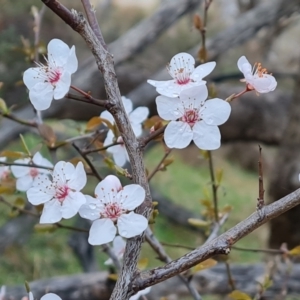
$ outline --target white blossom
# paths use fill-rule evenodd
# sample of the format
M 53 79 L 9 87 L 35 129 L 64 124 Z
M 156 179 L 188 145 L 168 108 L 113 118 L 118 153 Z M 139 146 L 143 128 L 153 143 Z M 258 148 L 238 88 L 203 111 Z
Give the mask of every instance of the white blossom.
M 268 74 L 266 69 L 262 67 L 261 63 L 255 63 L 254 67 L 253 68 L 245 56 L 241 56 L 243 57 L 240 57 L 237 63 L 239 69 L 243 74 L 245 78 L 240 81 L 246 82 L 248 90 L 256 90 L 256 92 L 261 93 L 267 93 L 271 91 L 276 90 L 275 89 L 277 85 L 277 81 L 276 80 L 272 75 Z
M 149 109 L 146 107 L 138 107 L 133 110 L 133 105 L 131 100 L 123 96 L 122 95 L 122 99 L 125 110 L 129 117 L 130 122 L 134 132 L 138 138 L 142 133 L 142 122 L 145 121 L 149 114 Z M 106 138 L 104 142 L 104 146 L 108 146 L 116 141 L 120 143 L 120 144 L 107 148 L 107 152 L 112 154 L 115 164 L 121 167 L 125 165 L 125 164 L 129 159 L 128 154 L 123 141 L 122 137 L 120 136 L 116 138 L 111 130 L 109 130 Z M 101 113 L 100 117 L 107 120 L 112 124 L 115 124 L 114 119 L 112 115 L 107 111 Z
M 1 181 L 5 181 L 9 176 L 11 173 L 10 168 L 11 167 L 7 166 L 0 165 L 0 184 L 1 182 Z M 5 157 L 0 157 L 0 162 L 6 162 L 7 158 Z
M 17 178 L 16 183 L 16 189 L 20 191 L 26 191 L 31 187 L 38 176 L 43 174 L 45 175 L 50 173 L 50 171 L 46 169 L 38 168 L 34 167 L 30 167 L 30 162 L 32 161 L 35 165 L 51 168 L 53 167 L 53 164 L 42 156 L 38 151 L 33 157 L 32 160 L 30 158 L 20 159 L 16 160 L 15 163 L 29 164 L 28 165 L 28 167 L 24 166 L 19 166 L 15 165 L 11 166 L 11 170 L 14 176 Z
M 6 286 L 1 286 L 0 293 L 0 300 L 4 300 L 6 292 Z
M 218 126 L 226 122 L 229 117 L 231 110 L 230 105 L 224 100 L 216 98 L 205 101 L 208 95 L 208 91 L 206 85 L 201 85 L 182 91 L 179 98 L 172 98 L 164 96 L 158 96 L 156 99 L 158 113 L 161 118 L 172 121 L 167 126 L 164 133 L 164 139 L 168 147 L 181 149 L 187 147 L 190 143 L 193 140 L 197 147 L 204 150 L 213 150 L 219 148 L 221 136 Z
M 42 296 L 40 300 L 62 300 L 59 296 L 53 293 L 49 293 L 45 294 L 44 296 Z M 29 292 L 29 300 L 34 300 L 34 296 L 33 296 L 32 292 Z
M 28 69 L 24 72 L 23 79 L 26 86 L 29 90 L 29 98 L 36 110 L 44 110 L 50 107 L 53 98 L 56 100 L 63 98 L 70 88 L 71 82 L 71 74 L 77 71 L 78 63 L 75 51 L 75 45 L 70 49 L 64 42 L 58 39 L 52 39 L 49 43 L 47 48 L 48 52 L 48 57 L 46 61 L 46 65 L 39 63 L 37 67 Z
M 118 234 L 125 238 L 130 238 L 140 234 L 148 227 L 148 220 L 142 215 L 134 213 L 133 210 L 143 202 L 145 198 L 145 191 L 139 184 L 131 184 L 123 187 L 117 177 L 113 175 L 109 175 L 96 186 L 95 193 L 95 198 L 86 195 L 87 202 L 80 208 L 79 213 L 81 217 L 92 220 L 93 222 L 90 229 L 88 241 L 92 245 L 99 245 L 111 242 L 115 237 L 118 230 Z
M 140 291 L 136 294 L 135 295 L 130 297 L 129 300 L 137 300 L 141 297 L 139 296 L 145 295 L 149 293 L 151 289 L 151 287 L 149 287 L 145 288 L 146 289 Z
M 53 174 L 52 172 L 50 180 L 48 176 L 42 175 L 38 176 L 33 185 L 27 192 L 28 201 L 34 205 L 44 204 L 43 211 L 40 220 L 40 224 L 49 223 L 54 223 L 58 222 L 63 218 L 68 219 L 74 216 L 82 205 L 86 202 L 86 197 L 79 191 L 86 185 L 87 179 L 85 171 L 82 162 L 79 162 L 75 168 L 70 162 L 59 161 L 54 167 Z
M 216 63 L 214 62 L 210 62 L 202 64 L 195 68 L 195 60 L 190 54 L 186 53 L 179 53 L 172 58 L 170 63 L 167 68 L 170 75 L 173 79 L 166 81 L 160 81 L 148 80 L 147 82 L 155 87 L 158 93 L 164 96 L 171 97 L 171 98 L 178 97 L 181 92 L 192 87 L 202 85 L 203 85 L 207 82 L 202 79 L 212 72 L 215 67 Z
M 112 250 L 116 257 L 120 260 L 122 259 L 124 254 L 126 243 L 126 241 L 120 236 L 116 236 L 113 241 Z M 104 264 L 107 265 L 112 265 L 113 263 L 113 262 L 111 258 L 107 259 Z

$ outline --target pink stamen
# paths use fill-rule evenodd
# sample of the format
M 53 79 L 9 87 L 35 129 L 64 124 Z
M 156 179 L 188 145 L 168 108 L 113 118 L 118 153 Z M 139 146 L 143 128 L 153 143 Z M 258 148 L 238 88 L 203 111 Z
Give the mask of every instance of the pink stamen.
M 110 203 L 106 205 L 104 211 L 101 215 L 105 218 L 108 218 L 115 222 L 124 212 L 124 211 L 121 206 L 117 203 Z
M 199 117 L 198 110 L 194 109 L 189 109 L 188 111 L 187 109 L 181 119 L 182 121 L 187 123 L 192 127 L 194 126 L 197 121 L 199 121 L 200 118 Z
M 70 189 L 66 184 L 65 186 L 57 187 L 56 191 L 56 195 L 55 196 L 58 200 L 58 201 L 62 203 L 68 195 L 70 190 Z
M 32 178 L 35 178 L 39 173 L 38 169 L 36 168 L 30 168 L 30 169 L 29 173 Z

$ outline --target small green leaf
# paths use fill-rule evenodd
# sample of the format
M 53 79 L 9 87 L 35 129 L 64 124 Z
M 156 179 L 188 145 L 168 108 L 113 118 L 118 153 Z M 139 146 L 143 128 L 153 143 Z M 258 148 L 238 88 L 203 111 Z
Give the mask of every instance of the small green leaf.
M 0 99 L 0 111 L 4 114 L 8 113 L 9 111 L 7 107 L 6 103 L 1 97 Z
M 209 226 L 211 223 L 200 219 L 190 218 L 188 219 L 188 223 L 196 227 L 199 227 L 200 228 Z
M 57 228 L 58 227 L 54 224 L 37 224 L 34 226 L 34 230 L 38 233 L 50 233 L 54 232 Z
M 220 185 L 222 181 L 223 177 L 223 169 L 217 169 L 216 174 L 216 181 L 217 185 Z

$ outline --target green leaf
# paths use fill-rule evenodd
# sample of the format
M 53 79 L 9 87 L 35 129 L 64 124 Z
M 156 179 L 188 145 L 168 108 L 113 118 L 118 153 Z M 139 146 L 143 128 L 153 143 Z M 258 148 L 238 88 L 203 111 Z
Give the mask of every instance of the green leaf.
M 300 255 L 300 246 L 297 246 L 295 247 L 291 250 L 287 253 L 292 256 L 296 256 Z
M 34 226 L 34 230 L 38 233 L 51 233 L 55 231 L 56 231 L 57 227 L 55 224 L 37 224 Z
M 211 223 L 200 219 L 190 218 L 188 219 L 188 223 L 196 227 L 199 227 L 200 228 L 209 226 Z
M 0 100 L 0 111 L 4 114 L 8 113 L 9 111 L 5 102 L 1 97 Z
M 213 259 L 210 258 L 198 264 L 192 268 L 193 273 L 195 273 L 206 269 L 211 268 L 217 264 L 217 261 Z

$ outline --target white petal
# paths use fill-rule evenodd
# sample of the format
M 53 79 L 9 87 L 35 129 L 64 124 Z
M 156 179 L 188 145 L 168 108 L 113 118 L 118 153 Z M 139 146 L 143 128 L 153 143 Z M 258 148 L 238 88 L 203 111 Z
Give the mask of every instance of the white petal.
M 188 146 L 192 140 L 193 136 L 193 133 L 191 128 L 187 123 L 179 121 L 171 121 L 167 126 L 164 133 L 164 139 L 166 143 L 166 144 L 169 148 L 173 148 L 182 149 Z
M 53 173 L 53 177 L 56 180 L 60 179 L 59 180 L 60 183 L 66 183 L 67 180 L 71 179 L 75 171 L 75 169 L 74 165 L 68 162 L 63 161 L 59 161 L 54 167 Z
M 33 296 L 32 292 L 29 292 L 29 300 L 34 300 L 34 296 Z
M 12 167 L 11 165 L 11 170 L 13 174 L 16 178 L 22 177 L 26 175 L 30 172 L 30 167 L 13 165 Z M 14 162 L 16 163 L 29 164 L 30 160 L 31 159 L 27 158 L 25 159 L 19 159 Z
M 71 75 L 66 70 L 62 75 L 58 82 L 56 84 L 54 91 L 54 99 L 57 100 L 61 99 L 66 95 L 69 90 L 71 83 Z
M 41 297 L 41 300 L 62 300 L 59 296 L 53 293 L 49 293 Z
M 116 234 L 116 228 L 112 221 L 109 219 L 100 219 L 95 221 L 94 221 L 90 229 L 88 241 L 91 245 L 100 245 L 105 244 L 111 242 L 114 238 Z
M 126 113 L 129 114 L 132 112 L 133 106 L 132 101 L 128 98 L 127 98 L 124 96 L 122 96 L 122 100 Z
M 237 65 L 239 69 L 243 74 L 246 67 L 248 70 L 250 66 L 250 72 L 252 68 L 250 63 L 249 62 L 246 58 L 247 57 L 243 56 L 241 57 L 240 57 L 237 63 Z
M 86 173 L 82 162 L 78 162 L 74 172 L 72 173 L 69 181 L 68 184 L 69 187 L 77 191 L 79 191 L 84 188 L 85 184 L 86 186 L 87 178 Z
M 204 103 L 208 96 L 208 90 L 206 85 L 205 84 L 203 85 L 190 87 L 189 89 L 183 90 L 180 94 L 180 99 L 183 103 L 184 107 L 188 107 L 190 103 L 191 104 L 197 108 L 201 106 Z M 186 102 L 189 101 L 191 102 Z
M 220 146 L 220 141 L 221 137 L 220 132 L 218 127 L 213 125 L 207 125 L 204 121 L 200 121 L 195 124 L 193 128 L 194 136 L 193 138 L 194 142 L 198 148 L 205 150 L 214 150 L 219 148 Z
M 70 50 L 66 65 L 65 64 L 65 69 L 68 73 L 72 74 L 76 72 L 78 68 L 78 62 L 75 51 L 75 46 L 72 46 L 72 48 Z
M 186 70 L 183 72 L 187 72 L 191 74 L 194 70 L 195 61 L 193 57 L 190 54 L 186 53 L 179 53 L 172 58 L 169 65 L 169 71 L 170 75 L 174 78 L 176 78 L 176 74 L 182 69 Z
M 47 202 L 44 205 L 43 211 L 40 220 L 40 224 L 51 224 L 59 222 L 62 218 L 61 210 L 61 206 L 60 202 L 55 199 L 52 200 Z
M 116 165 L 122 167 L 126 164 L 127 161 L 129 161 L 127 151 L 125 147 L 126 146 L 117 145 L 115 146 L 114 147 L 113 158 Z
M 25 175 L 25 176 L 18 178 L 16 182 L 16 189 L 20 191 L 26 191 L 30 188 L 32 187 L 33 179 L 30 175 Z
M 203 79 L 206 76 L 212 72 L 216 65 L 216 62 L 207 62 L 209 63 L 202 64 L 197 67 L 192 74 L 191 77 L 194 81 L 198 81 Z
M 149 114 L 149 110 L 148 107 L 144 107 L 138 107 L 130 113 L 129 118 L 131 123 L 134 124 L 139 124 L 146 120 Z
M 70 51 L 70 49 L 67 44 L 62 41 L 58 39 L 52 39 L 49 43 L 47 48 L 48 52 L 48 59 L 49 63 L 59 67 L 64 67 L 66 64 L 69 57 Z
M 113 250 L 115 254 L 116 254 L 118 258 L 121 258 L 123 256 L 126 245 L 126 241 L 120 236 L 116 236 L 113 241 Z
M 27 192 L 27 197 L 29 202 L 34 205 L 39 205 L 45 203 L 49 201 L 53 198 L 53 195 L 51 195 L 45 192 L 38 187 L 31 187 Z
M 202 112 L 202 119 L 209 125 L 220 125 L 226 122 L 228 119 L 230 115 L 231 111 L 231 107 L 229 103 L 221 99 L 217 98 L 206 101 Z
M 181 100 L 177 98 L 172 98 L 164 96 L 158 96 L 156 99 L 157 109 L 159 116 L 165 120 L 175 120 L 179 118 L 183 115 L 183 111 L 182 107 Z
M 133 131 L 137 138 L 138 137 L 142 134 L 142 125 L 140 124 L 131 124 L 132 126 Z
M 82 193 L 78 192 L 69 192 L 68 196 L 65 199 L 62 204 L 61 209 L 62 216 L 64 219 L 68 219 L 74 217 L 72 216 L 76 215 L 80 208 L 80 207 L 86 203 L 86 199 L 84 195 Z
M 151 287 L 147 287 L 146 289 L 140 291 L 136 294 L 135 295 L 130 297 L 129 300 L 138 300 L 140 297 L 141 296 L 149 293 L 151 289 Z
M 96 186 L 95 191 L 96 198 L 103 200 L 105 204 L 106 203 L 110 202 L 111 199 L 116 198 L 118 192 L 122 187 L 120 180 L 115 176 L 114 175 L 110 175 L 106 177 Z
M 53 97 L 54 93 L 54 89 L 52 85 L 50 83 L 46 82 L 37 83 L 37 84 L 29 90 L 29 98 L 32 104 L 36 110 L 44 110 L 49 108 L 51 104 Z
M 37 151 L 33 157 L 33 162 L 37 165 L 38 165 L 46 167 L 53 168 L 53 164 L 48 160 L 42 156 L 39 152 L 38 153 Z M 44 171 L 48 172 L 48 170 L 44 170 L 40 169 L 39 171 L 43 172 Z
M 131 212 L 128 214 L 124 214 L 119 218 L 118 219 L 117 223 L 118 231 L 120 235 L 126 238 L 130 238 L 140 234 L 147 228 L 148 224 L 148 220 L 143 216 L 139 214 L 133 213 L 135 212 Z
M 127 210 L 133 210 L 141 204 L 145 199 L 145 191 L 143 187 L 137 184 L 131 184 L 126 186 L 119 192 L 118 197 L 119 198 L 123 208 Z
M 272 76 L 268 74 L 264 74 L 264 77 L 261 77 L 253 78 L 253 80 L 251 83 L 255 89 L 258 93 L 267 93 L 276 89 L 277 83 L 276 79 Z
M 38 67 L 36 68 L 30 68 L 25 71 L 23 75 L 23 81 L 26 86 L 29 90 L 34 87 L 37 83 L 42 83 L 44 80 L 39 76 L 40 68 Z
M 106 146 L 112 144 L 114 142 L 114 138 L 115 138 L 114 134 L 110 129 L 107 134 L 106 138 L 103 145 Z M 108 148 L 108 149 L 112 149 L 110 148 L 112 147 Z
M 86 203 L 81 206 L 79 210 L 79 213 L 82 218 L 88 219 L 93 221 L 100 218 L 100 212 L 102 212 L 104 207 L 99 200 L 88 195 L 85 195 L 86 201 Z
M 114 119 L 112 115 L 112 114 L 107 111 L 103 111 L 100 115 L 100 117 L 107 120 L 112 124 L 116 123 L 114 121 Z

